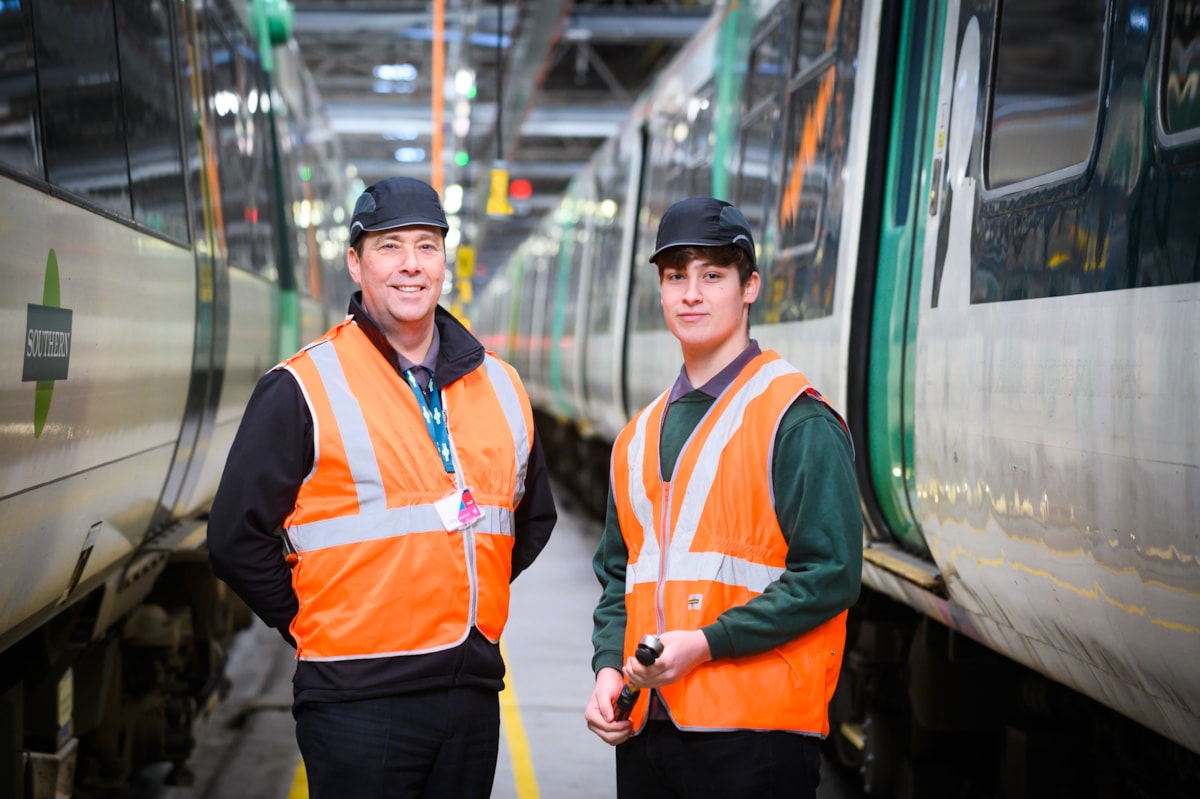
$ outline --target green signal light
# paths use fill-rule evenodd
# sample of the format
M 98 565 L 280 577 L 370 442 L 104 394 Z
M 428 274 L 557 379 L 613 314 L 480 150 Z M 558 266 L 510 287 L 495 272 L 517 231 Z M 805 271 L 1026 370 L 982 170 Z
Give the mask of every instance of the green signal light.
M 301 167 L 299 172 L 301 180 L 306 182 L 311 180 L 312 173 L 310 167 Z
M 454 162 L 457 166 L 462 167 L 467 165 L 470 159 L 468 153 L 464 151 L 460 151 L 455 154 Z

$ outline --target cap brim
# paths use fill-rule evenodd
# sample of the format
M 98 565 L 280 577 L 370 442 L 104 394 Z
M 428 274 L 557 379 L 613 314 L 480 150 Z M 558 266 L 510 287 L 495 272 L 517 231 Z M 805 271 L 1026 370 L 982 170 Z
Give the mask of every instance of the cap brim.
M 660 254 L 669 249 L 677 247 L 696 246 L 717 247 L 730 245 L 732 242 L 711 240 L 700 240 L 677 241 L 663 246 L 656 250 L 650 257 L 649 261 L 654 264 Z
M 376 232 L 414 226 L 428 226 L 440 228 L 444 230 L 448 230 L 448 224 L 443 221 L 426 217 L 415 217 L 408 216 L 374 224 L 369 227 L 363 227 L 363 232 Z

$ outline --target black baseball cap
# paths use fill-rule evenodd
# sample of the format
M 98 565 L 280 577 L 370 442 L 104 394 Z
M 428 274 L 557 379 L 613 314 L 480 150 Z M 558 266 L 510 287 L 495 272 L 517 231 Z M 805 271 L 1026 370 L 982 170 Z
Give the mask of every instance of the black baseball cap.
M 420 180 L 407 177 L 391 177 L 380 181 L 367 188 L 359 197 L 355 205 L 350 226 L 350 241 L 351 247 L 364 232 L 373 232 L 420 225 L 433 226 L 448 231 L 449 226 L 438 195 L 432 186 Z
M 730 203 L 713 198 L 697 197 L 680 201 L 671 206 L 663 216 L 658 229 L 655 251 L 649 260 L 653 264 L 665 249 L 680 246 L 713 246 L 736 245 L 748 253 L 752 267 L 757 268 L 755 248 L 748 222 L 742 213 Z

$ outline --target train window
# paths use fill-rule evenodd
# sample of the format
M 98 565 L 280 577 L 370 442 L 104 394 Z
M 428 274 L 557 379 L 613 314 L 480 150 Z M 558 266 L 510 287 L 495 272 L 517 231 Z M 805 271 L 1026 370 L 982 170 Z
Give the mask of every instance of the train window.
M 612 310 L 615 304 L 613 300 L 616 290 L 618 268 L 622 238 L 621 226 L 617 223 L 617 219 L 598 218 L 595 231 L 596 239 L 591 257 L 592 263 L 590 302 L 587 309 L 589 329 L 594 333 L 609 333 L 612 325 Z
M 252 117 L 251 130 L 254 140 L 250 167 L 252 179 L 251 210 L 254 222 L 250 227 L 254 238 L 254 269 L 267 274 L 278 274 L 277 254 L 280 241 L 276 237 L 276 203 L 277 191 L 272 164 L 272 128 L 267 114 L 271 113 L 272 99 L 268 95 L 265 77 L 258 59 L 257 45 L 251 52 L 253 57 L 247 59 L 249 93 L 245 100 Z M 275 94 L 279 118 L 286 116 L 286 109 Z M 290 249 L 295 241 L 285 236 L 283 240 Z M 289 155 L 282 151 L 281 160 L 286 163 Z M 280 139 L 287 141 L 286 134 L 281 132 Z
M 986 174 L 989 188 L 1004 187 L 1086 163 L 1091 152 L 1097 128 L 1105 23 L 1105 0 L 1064 0 L 1050 4 L 1040 0 L 1009 0 L 1002 5 L 997 21 L 998 31 L 989 126 Z
M 652 204 L 648 201 L 639 213 L 639 219 L 636 227 L 641 243 L 636 246 L 634 264 L 631 277 L 631 291 L 628 312 L 631 318 L 629 329 L 640 331 L 665 330 L 666 324 L 661 309 L 659 281 L 657 270 L 649 261 L 656 235 L 658 224 L 670 203 L 660 202 Z M 647 181 L 646 186 L 647 197 L 651 194 L 651 185 Z
M 229 262 L 247 269 L 253 264 L 253 251 L 248 229 L 253 220 L 247 195 L 247 181 L 245 165 L 252 141 L 246 134 L 250 127 L 247 123 L 243 99 L 246 93 L 244 89 L 245 71 L 241 53 L 227 37 L 226 31 L 214 24 L 210 29 L 211 65 L 209 111 L 212 115 L 214 132 L 218 150 L 215 161 L 220 164 L 219 185 L 224 236 Z
M 826 140 L 834 115 L 831 101 L 836 75 L 834 69 L 826 69 L 818 80 L 808 81 L 792 94 L 789 102 L 788 121 L 789 143 L 785 153 L 778 223 L 780 251 L 813 246 L 816 240 L 826 186 Z
M 785 8 L 782 3 L 776 12 L 764 19 L 754 37 L 750 59 L 750 69 L 743 87 L 743 102 L 738 141 L 735 190 L 731 199 L 742 210 L 756 235 L 763 236 L 769 198 L 772 146 L 776 124 L 780 117 L 781 94 L 787 62 L 782 37 L 785 30 L 782 21 Z
M 764 277 L 767 302 L 763 303 L 764 321 L 773 322 L 823 317 L 832 312 L 832 289 L 836 275 L 837 221 L 825 221 L 826 207 L 836 207 L 840 182 L 833 177 L 839 175 L 845 155 L 845 133 L 848 122 L 849 97 L 853 84 L 853 54 L 857 39 L 855 10 L 843 11 L 841 3 L 814 2 L 802 5 L 796 21 L 789 75 L 781 168 L 768 172 L 779 175 L 777 212 L 774 220 L 775 255 Z M 845 63 L 837 61 L 841 51 L 846 50 Z
M 517 341 L 516 368 L 521 375 L 532 375 L 533 324 L 535 313 L 535 301 L 538 278 L 536 267 L 537 259 L 527 250 L 520 254 L 516 273 L 519 277 L 521 294 Z
M 43 116 L 46 166 L 50 182 L 125 218 L 132 218 L 130 186 L 113 6 L 111 0 L 89 3 L 82 8 L 63 0 L 43 0 L 33 7 L 41 107 Z
M 297 284 L 310 296 L 319 299 L 326 294 L 326 283 L 332 283 L 332 274 L 336 268 L 346 268 L 336 257 L 341 254 L 335 243 L 336 229 L 331 225 L 333 215 L 327 198 L 334 196 L 331 182 L 326 168 L 327 162 L 322 159 L 306 159 L 305 164 L 296 170 L 311 177 L 301 179 L 298 192 L 292 194 L 295 221 L 296 269 Z
M 578 219 L 569 227 L 558 228 L 553 232 L 562 234 L 561 244 L 557 247 L 558 257 L 552 261 L 551 269 L 557 269 L 560 282 L 565 276 L 565 286 L 559 284 L 553 307 L 562 308 L 562 321 L 556 320 L 552 328 L 561 340 L 578 340 L 575 335 L 579 305 L 578 301 L 580 281 L 583 269 L 583 259 L 589 248 L 589 234 L 585 219 Z M 554 243 L 552 238 L 551 243 L 552 248 Z
M 712 174 L 714 143 L 713 99 L 715 90 L 714 84 L 711 80 L 689 103 L 686 113 L 688 130 L 687 139 L 688 148 L 685 196 L 708 196 L 713 193 Z
M 687 126 L 682 116 L 675 115 L 663 119 L 658 127 L 662 134 L 658 138 L 656 166 L 661 173 L 659 178 L 663 183 L 666 196 L 671 200 L 682 199 L 688 196 L 687 189 L 689 165 L 687 142 Z
M 627 154 L 618 152 L 607 163 L 607 169 L 602 165 L 597 188 L 597 198 L 601 208 L 611 208 L 612 214 L 606 213 L 596 216 L 595 240 L 590 258 L 592 263 L 590 301 L 587 309 L 589 330 L 594 333 L 607 333 L 611 331 L 618 272 L 621 259 L 625 190 L 628 184 L 630 160 Z
M 1200 29 L 1200 0 L 1181 1 L 1170 4 L 1167 16 L 1160 104 L 1163 128 L 1167 134 L 1200 129 Z
M 775 121 L 778 116 L 777 112 L 761 115 L 744 125 L 740 135 L 739 162 L 737 192 L 734 202 L 743 212 L 756 236 L 762 237 L 768 212 L 768 192 L 771 182 L 771 147 L 774 135 Z
M 750 113 L 764 104 L 776 104 L 782 77 L 786 63 L 782 38 L 784 30 L 781 20 L 786 4 L 781 4 L 774 13 L 762 22 L 753 39 L 744 92 L 744 114 Z
M 820 2 L 808 2 L 803 5 L 798 18 L 797 39 L 794 45 L 790 77 L 801 77 L 817 66 L 817 62 L 831 50 L 837 19 L 833 12 L 831 0 L 824 0 Z
M 0 144 L 0 165 L 25 175 L 38 178 L 44 177 L 39 146 L 39 132 L 37 126 L 37 89 L 31 15 L 28 2 L 7 2 L 0 4 L 0 88 Z
M 172 53 L 172 45 L 166 8 L 157 0 L 122 0 L 117 7 L 118 50 L 120 55 L 125 119 L 128 135 L 128 151 L 134 218 L 147 227 L 180 241 L 188 241 L 186 202 L 179 130 L 179 110 Z
M 795 248 L 815 246 L 825 191 L 825 163 L 826 139 L 834 115 L 831 104 L 836 76 L 832 60 L 838 21 L 829 2 L 807 2 L 799 9 L 792 52 L 787 104 L 787 142 L 784 150 L 778 224 L 778 250 L 785 253 Z
M 230 264 L 259 273 L 271 280 L 278 280 L 273 254 L 274 248 L 270 236 L 271 204 L 261 205 L 264 191 L 270 191 L 269 156 L 262 151 L 269 131 L 262 130 L 266 121 L 260 114 L 260 101 L 265 95 L 260 93 L 256 62 L 251 61 L 256 49 L 239 26 L 228 27 L 213 17 L 210 28 L 212 71 L 211 109 L 218 149 L 220 190 L 225 239 Z

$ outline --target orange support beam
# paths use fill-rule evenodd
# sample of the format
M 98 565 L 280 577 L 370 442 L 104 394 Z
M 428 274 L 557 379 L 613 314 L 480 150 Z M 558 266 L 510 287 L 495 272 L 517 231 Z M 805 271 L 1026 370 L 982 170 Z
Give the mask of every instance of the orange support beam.
M 443 93 L 445 66 L 445 0 L 435 0 L 433 6 L 433 46 L 432 93 L 432 133 L 431 156 L 431 185 L 441 196 L 443 192 L 444 172 L 442 157 L 444 133 L 444 106 Z

